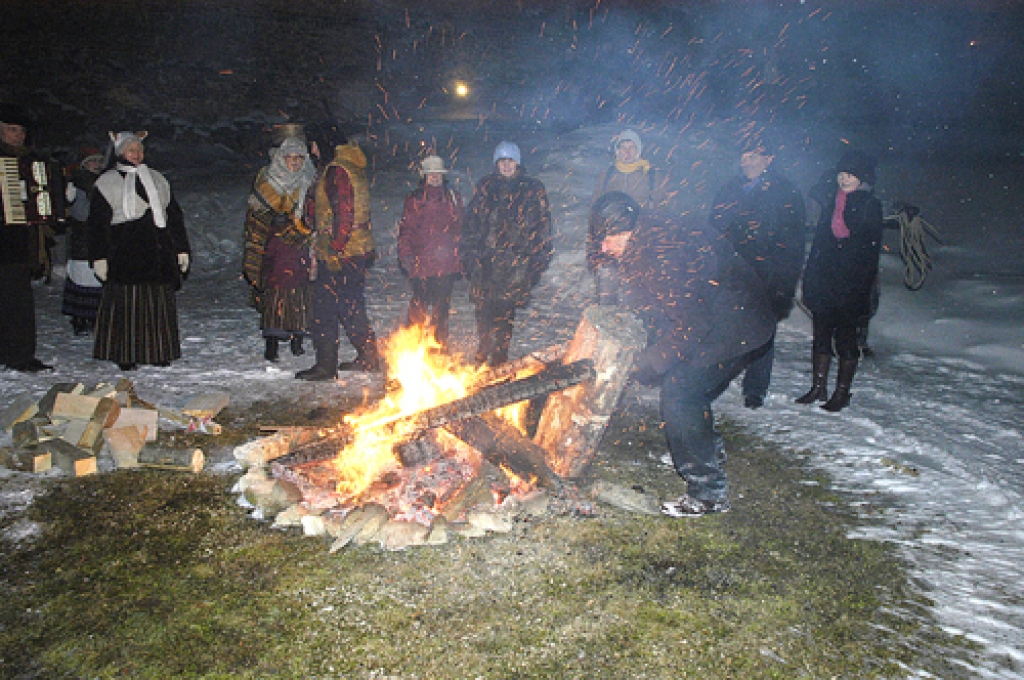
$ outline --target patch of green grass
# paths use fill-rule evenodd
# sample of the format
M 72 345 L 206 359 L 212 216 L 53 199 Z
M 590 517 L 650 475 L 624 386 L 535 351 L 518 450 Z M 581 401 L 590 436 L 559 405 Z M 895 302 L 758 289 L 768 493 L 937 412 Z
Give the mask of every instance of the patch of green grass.
M 29 511 L 46 529 L 37 540 L 10 548 L 0 570 L 0 675 L 7 677 L 264 678 L 268 677 L 535 678 L 894 678 L 906 676 L 906 667 L 923 667 L 944 678 L 958 677 L 947 660 L 970 651 L 938 633 L 909 589 L 902 567 L 885 544 L 845 538 L 855 520 L 825 484 L 800 484 L 811 476 L 780 451 L 726 430 L 734 510 L 728 514 L 685 521 L 632 515 L 601 507 L 594 518 L 556 516 L 518 523 L 511 534 L 387 554 L 370 545 L 329 555 L 325 542 L 275 530 L 248 518 L 229 493 L 233 479 L 206 474 L 194 476 L 155 471 L 127 471 L 58 482 Z M 682 490 L 678 478 L 647 453 L 665 446 L 649 414 L 623 412 L 614 421 L 593 476 L 671 496 Z M 892 613 L 914 610 L 916 618 Z

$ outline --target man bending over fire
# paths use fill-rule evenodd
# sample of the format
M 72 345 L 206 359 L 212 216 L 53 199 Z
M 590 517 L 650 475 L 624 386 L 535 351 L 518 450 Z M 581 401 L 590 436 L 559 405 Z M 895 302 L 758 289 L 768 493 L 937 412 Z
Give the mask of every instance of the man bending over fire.
M 726 475 L 716 451 L 712 402 L 725 391 L 732 379 L 768 350 L 775 324 L 771 304 L 757 275 L 724 238 L 716 238 L 707 227 L 696 228 L 683 224 L 679 216 L 656 211 L 643 211 L 626 193 L 614 192 L 602 196 L 594 205 L 592 218 L 604 221 L 606 234 L 600 247 L 617 262 L 624 285 L 624 303 L 638 313 L 648 329 L 648 346 L 638 359 L 634 380 L 660 389 L 661 416 L 674 467 L 687 484 L 686 494 L 661 506 L 662 512 L 675 518 L 725 512 L 730 508 Z

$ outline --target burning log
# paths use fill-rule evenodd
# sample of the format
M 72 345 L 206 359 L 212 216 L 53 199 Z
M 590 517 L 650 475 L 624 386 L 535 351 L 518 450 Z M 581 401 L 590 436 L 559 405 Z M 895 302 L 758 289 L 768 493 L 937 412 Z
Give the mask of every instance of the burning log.
M 516 381 L 483 387 L 472 395 L 387 422 L 375 426 L 394 431 L 399 423 L 413 423 L 413 431 L 418 433 L 484 414 L 515 403 L 569 388 L 595 377 L 593 362 L 586 359 L 552 367 L 537 374 Z M 297 466 L 333 458 L 351 439 L 353 430 L 349 427 L 344 426 L 324 432 L 324 437 L 293 450 L 287 455 L 278 459 L 279 463 L 286 466 Z
M 521 371 L 531 369 L 541 370 L 547 368 L 563 359 L 568 349 L 566 345 L 556 345 L 545 349 L 536 351 L 518 359 L 497 366 L 477 376 L 468 387 L 472 391 L 484 386 L 493 384 L 513 377 Z
M 617 307 L 591 306 L 586 309 L 564 360 L 576 363 L 584 359 L 591 359 L 598 378 L 557 394 L 551 395 L 541 415 L 534 441 L 547 452 L 547 461 L 549 468 L 563 478 L 577 478 L 592 462 L 611 415 L 619 401 L 636 357 L 646 344 L 646 333 L 640 321 L 631 314 Z
M 555 490 L 561 489 L 561 482 L 545 462 L 545 451 L 530 440 L 519 433 L 517 429 L 491 414 L 458 421 L 446 426 L 447 430 L 476 449 L 490 462 L 499 467 L 505 467 L 524 480 L 536 479 L 537 484 L 542 487 Z

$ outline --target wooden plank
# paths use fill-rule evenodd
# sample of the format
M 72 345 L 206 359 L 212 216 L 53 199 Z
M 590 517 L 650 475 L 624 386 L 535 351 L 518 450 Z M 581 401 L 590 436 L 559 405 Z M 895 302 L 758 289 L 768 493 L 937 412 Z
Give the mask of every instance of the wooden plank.
M 29 393 L 22 393 L 6 406 L 0 414 L 0 428 L 4 431 L 11 429 L 14 424 L 27 420 L 35 416 L 39 412 L 38 403 L 38 399 Z
M 149 442 L 156 442 L 158 431 L 158 420 L 159 416 L 157 411 L 151 409 L 131 407 L 121 408 L 118 418 L 112 426 L 116 428 L 132 426 L 140 426 L 146 428 L 146 440 Z
M 181 410 L 184 414 L 197 418 L 213 418 L 229 404 L 230 400 L 229 394 L 225 392 L 210 392 L 193 397 L 183 406 Z
M 5 458 L 5 464 L 10 469 L 24 472 L 39 473 L 47 471 L 52 467 L 52 457 L 49 452 L 31 449 L 24 449 L 7 452 Z
M 91 420 L 99 424 L 100 428 L 105 428 L 113 426 L 119 418 L 121 407 L 115 397 L 109 396 L 101 397 Z
M 82 393 L 86 396 L 101 398 L 116 398 L 117 392 L 115 386 L 109 383 L 98 383 L 93 389 Z
M 88 420 L 92 418 L 101 400 L 96 397 L 88 397 L 79 394 L 57 393 L 54 404 L 49 416 L 54 419 L 62 418 Z
M 84 451 L 62 439 L 55 439 L 40 443 L 38 448 L 51 454 L 53 464 L 61 469 L 67 474 L 76 477 L 97 473 L 97 465 L 96 456 Z

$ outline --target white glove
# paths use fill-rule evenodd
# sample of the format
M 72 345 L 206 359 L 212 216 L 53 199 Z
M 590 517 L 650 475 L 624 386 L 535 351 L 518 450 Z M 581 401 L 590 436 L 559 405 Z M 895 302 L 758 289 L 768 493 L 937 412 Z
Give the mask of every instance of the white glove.
M 177 253 L 177 259 L 179 270 L 183 273 L 187 272 L 189 268 L 190 259 L 188 253 Z
M 104 259 L 102 260 L 97 260 L 92 263 L 94 274 L 99 281 L 104 282 L 107 280 L 108 272 L 108 261 Z
M 76 200 L 78 191 L 74 184 L 69 181 L 66 186 L 65 196 L 67 203 L 72 203 Z

